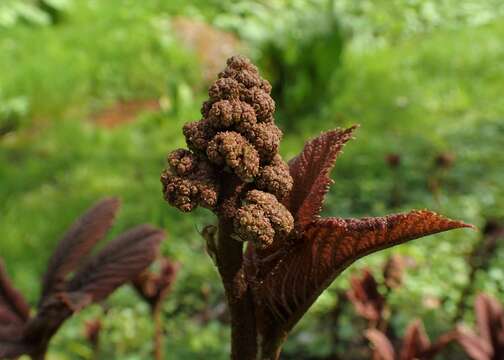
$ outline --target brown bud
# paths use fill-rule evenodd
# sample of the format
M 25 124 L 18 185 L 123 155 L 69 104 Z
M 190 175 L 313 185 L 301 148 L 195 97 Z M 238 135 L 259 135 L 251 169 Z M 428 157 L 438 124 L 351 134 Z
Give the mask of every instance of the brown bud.
M 269 165 L 262 167 L 256 180 L 256 184 L 259 189 L 270 193 L 276 196 L 278 200 L 282 200 L 289 194 L 292 189 L 293 184 L 293 180 L 289 172 L 289 167 L 283 160 L 279 154 L 277 154 Z
M 268 80 L 264 79 L 262 79 L 261 85 L 261 89 L 268 94 L 271 94 L 272 88 L 272 87 Z
M 189 151 L 184 149 L 177 149 L 169 154 L 167 160 L 170 167 L 177 175 L 181 176 L 186 175 L 194 171 L 197 160 L 193 154 Z
M 228 166 L 239 178 L 246 182 L 251 182 L 257 174 L 259 170 L 259 155 L 252 145 L 242 136 L 235 132 L 221 132 L 216 135 L 209 144 L 207 150 L 208 159 L 215 164 Z
M 240 208 L 235 219 L 235 230 L 240 237 L 244 240 L 251 238 L 262 240 L 261 244 L 262 248 L 271 245 L 272 241 L 280 241 L 286 238 L 292 230 L 294 226 L 294 221 L 292 216 L 288 210 L 279 202 L 274 195 L 257 190 L 253 190 L 248 192 L 245 200 L 246 204 Z M 254 229 L 266 226 L 268 222 L 275 235 L 271 239 L 271 231 L 268 227 L 264 227 L 264 231 L 259 231 Z M 248 230 L 253 231 L 248 235 L 246 235 Z
M 240 93 L 240 84 L 235 80 L 231 78 L 220 78 L 213 83 L 208 90 L 208 94 L 211 100 L 216 100 L 216 101 L 220 100 L 229 99 L 239 99 Z
M 205 119 L 200 121 L 186 123 L 183 127 L 183 133 L 186 139 L 186 142 L 189 148 L 194 151 L 205 152 L 209 142 L 215 135 L 215 131 Z
M 253 124 L 244 122 L 237 126 L 237 131 L 245 137 L 254 147 L 258 152 L 261 158 L 261 163 L 269 163 L 277 153 L 281 139 L 283 135 L 281 130 L 273 123 L 259 123 Z
M 264 122 L 269 121 L 275 110 L 275 103 L 269 94 L 259 87 L 254 87 L 243 92 L 240 98 L 241 100 L 246 102 L 251 105 L 254 109 L 256 116 L 258 122 Z
M 251 106 L 244 102 L 237 100 L 221 100 L 214 103 L 208 114 L 208 120 L 212 127 L 219 129 L 223 129 L 231 127 L 233 125 L 243 123 L 252 124 L 256 123 L 256 118 L 254 110 Z
M 262 81 L 259 75 L 257 67 L 250 63 L 250 62 L 247 58 L 240 56 L 234 56 L 229 58 L 227 62 L 227 67 L 219 74 L 219 78 L 231 78 L 235 80 L 247 88 L 258 87 L 262 85 Z
M 163 185 L 163 192 L 166 200 L 174 206 L 185 212 L 189 212 L 199 205 L 211 209 L 216 205 L 218 197 L 218 187 L 216 184 L 214 171 L 210 164 L 204 159 L 198 158 L 187 150 L 177 149 L 168 156 L 168 161 L 171 169 L 163 172 L 161 177 L 161 181 Z
M 269 220 L 260 205 L 250 204 L 242 207 L 238 210 L 235 218 L 234 219 L 234 229 L 239 240 L 244 241 L 252 241 L 257 245 L 262 248 L 268 247 L 273 243 L 275 232 Z

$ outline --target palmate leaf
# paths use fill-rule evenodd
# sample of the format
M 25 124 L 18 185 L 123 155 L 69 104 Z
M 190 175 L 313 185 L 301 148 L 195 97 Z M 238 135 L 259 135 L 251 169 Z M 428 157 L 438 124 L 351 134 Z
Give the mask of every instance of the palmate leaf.
M 369 329 L 365 331 L 366 338 L 373 344 L 376 357 L 380 360 L 395 360 L 395 352 L 393 347 L 391 343 L 384 333 L 376 329 Z
M 443 231 L 470 226 L 462 222 L 448 219 L 430 211 L 413 211 L 408 213 L 383 217 L 356 219 L 326 218 L 315 220 L 305 230 L 301 239 L 292 243 L 289 248 L 273 260 L 259 259 L 252 275 L 249 269 L 249 274 L 255 284 L 253 289 L 278 321 L 283 323 L 286 330 L 290 330 L 327 286 L 333 281 L 336 276 L 352 263 L 364 255 L 414 239 Z
M 7 274 L 2 260 L 0 258 L 0 326 L 2 323 L 2 317 L 6 323 L 8 318 L 10 322 L 24 323 L 29 318 L 30 312 L 29 306 L 24 298 L 19 291 L 16 290 L 12 284 Z
M 323 133 L 318 137 L 306 143 L 301 153 L 289 162 L 289 171 L 293 179 L 293 187 L 289 197 L 285 204 L 294 217 L 297 228 L 302 229 L 312 221 L 320 212 L 323 204 L 324 198 L 332 182 L 329 176 L 338 155 L 341 151 L 343 147 L 352 137 L 352 133 L 358 127 L 355 125 L 347 129 L 336 129 Z
M 103 237 L 112 224 L 116 213 L 120 204 L 118 199 L 114 198 L 108 198 L 101 201 L 88 210 L 84 215 L 77 219 L 59 242 L 49 261 L 47 271 L 43 279 L 42 294 L 40 300 L 40 304 L 49 294 L 63 290 L 65 279 L 68 273 L 74 270 L 85 256 L 89 254 L 94 245 Z
M 155 258 L 157 254 L 160 242 L 164 236 L 163 232 L 149 225 L 140 225 L 122 234 L 105 246 L 101 252 L 81 267 L 75 275 L 69 282 L 66 290 L 70 293 L 78 293 L 91 296 L 93 302 L 99 302 L 105 298 L 118 287 L 132 280 L 141 272 L 148 267 Z

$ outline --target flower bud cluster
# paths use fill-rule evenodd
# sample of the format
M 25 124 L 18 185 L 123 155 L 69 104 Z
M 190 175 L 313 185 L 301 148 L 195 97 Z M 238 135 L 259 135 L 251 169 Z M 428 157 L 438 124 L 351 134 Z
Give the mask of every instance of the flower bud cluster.
M 213 209 L 219 214 L 219 190 L 229 185 L 222 183 L 223 173 L 232 173 L 250 189 L 256 189 L 244 193 L 244 205 L 238 205 L 233 215 L 236 235 L 243 241 L 250 240 L 264 247 L 279 239 L 284 238 L 292 229 L 292 216 L 280 202 L 291 192 L 293 182 L 287 165 L 278 153 L 282 132 L 274 123 L 275 104 L 270 95 L 271 87 L 267 81 L 261 78 L 257 69 L 247 58 L 235 56 L 227 60 L 227 66 L 208 90 L 209 99 L 203 104 L 201 111 L 203 118 L 199 121 L 189 123 L 184 126 L 183 131 L 189 150 L 176 150 L 168 158 L 170 168 L 163 173 L 162 180 L 165 197 L 169 203 L 184 211 L 189 211 L 199 205 Z

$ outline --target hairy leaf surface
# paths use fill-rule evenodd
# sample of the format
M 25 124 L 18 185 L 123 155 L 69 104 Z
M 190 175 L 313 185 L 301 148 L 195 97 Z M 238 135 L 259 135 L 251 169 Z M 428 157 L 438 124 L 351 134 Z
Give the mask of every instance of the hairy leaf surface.
M 448 219 L 430 211 L 414 211 L 404 214 L 398 214 L 384 217 L 355 219 L 329 218 L 315 220 L 306 228 L 300 241 L 296 241 L 289 249 L 270 262 L 264 259 L 255 271 L 255 290 L 267 305 L 278 320 L 285 322 L 287 329 L 291 328 L 335 277 L 352 263 L 364 255 L 417 238 L 447 230 L 470 226 L 461 222 Z
M 346 142 L 350 141 L 353 132 L 357 126 L 353 126 L 345 130 L 341 129 L 332 130 L 321 134 L 320 136 L 306 143 L 304 148 L 300 154 L 289 162 L 289 170 L 294 182 L 292 190 L 288 201 L 286 205 L 294 217 L 297 226 L 302 229 L 312 221 L 320 212 L 323 204 L 324 198 L 332 182 L 329 176 L 338 155 L 342 149 Z

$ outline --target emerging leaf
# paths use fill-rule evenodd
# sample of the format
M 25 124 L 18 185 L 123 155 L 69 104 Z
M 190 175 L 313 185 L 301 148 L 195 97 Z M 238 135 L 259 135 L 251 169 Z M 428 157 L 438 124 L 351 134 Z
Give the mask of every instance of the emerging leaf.
M 323 133 L 318 137 L 306 143 L 302 152 L 296 157 L 289 162 L 289 171 L 294 181 L 290 196 L 286 205 L 289 210 L 294 217 L 297 226 L 301 229 L 310 223 L 320 212 L 323 205 L 324 198 L 332 182 L 329 176 L 338 155 L 344 146 L 352 137 L 353 131 L 358 127 L 355 125 L 347 129 L 336 129 Z

